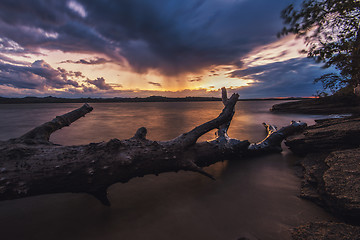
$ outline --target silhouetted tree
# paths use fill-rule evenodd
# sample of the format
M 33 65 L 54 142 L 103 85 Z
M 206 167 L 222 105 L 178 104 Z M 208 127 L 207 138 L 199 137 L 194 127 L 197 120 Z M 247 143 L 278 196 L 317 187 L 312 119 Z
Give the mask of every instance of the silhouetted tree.
M 299 37 L 303 37 L 308 48 L 302 51 L 302 52 L 313 58 L 318 62 L 324 62 L 324 68 L 334 66 L 339 69 L 340 75 L 332 74 L 324 75 L 316 80 L 322 82 L 324 88 L 334 91 L 342 87 L 349 86 L 356 87 L 360 81 L 360 30 L 359 26 L 360 16 L 360 0 L 304 0 L 299 8 L 291 4 L 281 12 L 281 16 L 284 20 L 285 26 L 279 34 L 279 36 L 291 33 L 295 34 Z

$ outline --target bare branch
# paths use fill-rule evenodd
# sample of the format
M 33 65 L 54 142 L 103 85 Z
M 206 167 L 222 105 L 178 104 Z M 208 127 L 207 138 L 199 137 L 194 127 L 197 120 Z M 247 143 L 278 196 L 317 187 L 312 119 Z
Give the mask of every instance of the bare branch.
M 226 106 L 228 99 L 227 95 L 227 91 L 225 87 L 223 87 L 222 89 L 221 87 L 222 93 L 222 101 L 224 105 L 225 106 Z
M 229 137 L 227 133 L 229 127 L 233 116 L 235 112 L 235 110 L 234 109 L 231 117 L 228 122 L 225 123 L 220 126 L 217 132 L 217 140 L 220 142 L 228 142 L 230 138 Z M 225 87 L 224 87 L 220 90 L 222 90 L 222 101 L 224 105 L 225 107 L 228 101 L 227 92 Z
M 239 95 L 235 93 L 231 97 L 227 102 L 221 114 L 216 118 L 199 126 L 195 128 L 189 132 L 183 134 L 172 140 L 168 141 L 169 144 L 175 144 L 179 146 L 180 147 L 185 148 L 192 145 L 196 143 L 197 139 L 203 135 L 204 134 L 218 127 L 227 122 L 231 119 L 234 113 L 234 108 L 239 96 Z
M 52 133 L 64 127 L 68 126 L 72 123 L 85 115 L 93 110 L 93 108 L 87 104 L 84 104 L 83 106 L 75 110 L 60 116 L 58 116 L 51 121 L 45 123 L 33 129 L 22 136 L 19 139 L 23 141 L 30 140 L 32 140 L 40 142 L 48 142 L 50 137 Z
M 282 151 L 281 144 L 282 141 L 289 136 L 295 133 L 303 130 L 307 125 L 306 123 L 301 122 L 291 121 L 291 124 L 278 130 L 277 130 L 276 126 L 263 123 L 263 124 L 266 129 L 268 134 L 266 138 L 260 142 L 256 143 L 250 144 L 248 148 L 250 152 L 255 152 L 257 153 L 261 151 L 266 152 L 280 152 Z

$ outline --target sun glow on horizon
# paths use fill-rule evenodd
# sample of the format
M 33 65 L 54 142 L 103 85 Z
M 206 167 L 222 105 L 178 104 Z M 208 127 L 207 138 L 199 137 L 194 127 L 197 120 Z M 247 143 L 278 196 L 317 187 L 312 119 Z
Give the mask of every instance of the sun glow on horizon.
M 27 66 L 31 66 L 34 62 L 41 60 L 48 64 L 55 71 L 62 71 L 62 69 L 69 72 L 79 73 L 73 80 L 78 81 L 78 86 L 66 86 L 61 89 L 48 87 L 47 86 L 45 95 L 60 95 L 72 92 L 77 92 L 80 94 L 85 87 L 90 91 L 82 93 L 85 95 L 94 94 L 98 96 L 120 96 L 128 94 L 141 96 L 148 95 L 181 96 L 184 94 L 199 94 L 203 95 L 210 94 L 209 96 L 223 87 L 231 89 L 240 89 L 258 83 L 257 76 L 261 76 L 265 72 L 259 72 L 246 76 L 242 77 L 233 73 L 240 70 L 287 60 L 299 57 L 299 51 L 303 46 L 299 41 L 292 37 L 288 37 L 257 48 L 239 60 L 239 64 L 221 65 L 213 65 L 196 73 L 184 73 L 177 76 L 170 76 L 164 75 L 156 69 L 151 69 L 144 73 L 135 72 L 126 61 L 120 63 L 110 59 L 107 55 L 103 54 L 65 52 L 58 50 L 51 50 L 39 49 L 38 54 L 26 54 L 22 55 L 2 54 L 3 58 L 0 58 L 0 62 L 6 62 L 6 57 L 13 60 L 12 64 Z M 101 84 L 102 89 L 98 89 L 95 94 L 93 83 Z M 26 92 L 32 92 L 29 90 L 18 90 L 19 94 Z M 7 92 L 6 88 L 2 87 L 0 92 Z M 33 91 L 35 95 L 42 91 Z

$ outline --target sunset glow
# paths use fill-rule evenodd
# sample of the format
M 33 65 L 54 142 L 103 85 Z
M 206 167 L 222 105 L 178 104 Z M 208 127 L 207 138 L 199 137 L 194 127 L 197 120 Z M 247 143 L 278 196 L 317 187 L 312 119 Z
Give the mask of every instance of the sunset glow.
M 189 94 L 193 96 L 217 96 L 217 90 L 224 86 L 238 92 L 245 98 L 266 97 L 311 96 L 317 87 L 311 81 L 325 71 L 298 52 L 304 47 L 302 41 L 290 36 L 280 39 L 275 38 L 281 26 L 279 11 L 289 3 L 269 3 L 262 1 L 263 8 L 258 9 L 258 14 L 250 13 L 256 4 L 252 1 L 219 1 L 195 2 L 189 1 L 185 3 L 161 1 L 150 3 L 137 0 L 128 5 L 115 1 L 113 5 L 105 5 L 101 1 L 91 4 L 86 1 L 70 1 L 53 4 L 47 3 L 46 9 L 39 10 L 41 6 L 12 7 L 6 3 L 0 3 L 0 92 L 0 96 L 43 96 L 52 95 L 66 97 L 129 97 L 155 95 L 178 96 Z M 285 93 L 282 88 L 289 84 L 295 87 Z M 49 19 L 43 20 L 46 15 Z

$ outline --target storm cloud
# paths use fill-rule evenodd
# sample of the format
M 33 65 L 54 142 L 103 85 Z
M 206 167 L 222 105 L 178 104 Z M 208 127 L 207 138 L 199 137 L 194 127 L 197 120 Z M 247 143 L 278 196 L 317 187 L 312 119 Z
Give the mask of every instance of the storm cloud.
M 94 80 L 89 80 L 91 79 L 86 80 L 86 82 L 95 86 L 99 89 L 102 90 L 109 90 L 113 89 L 110 85 L 106 83 L 104 78 L 103 77 L 99 77 L 101 78 L 98 78 Z
M 110 0 L 106 1 L 94 0 L 49 1 L 45 0 L 1 0 L 0 6 L 0 52 L 27 53 L 38 53 L 40 49 L 57 50 L 80 53 L 102 54 L 111 60 L 119 64 L 130 64 L 133 70 L 140 73 L 144 73 L 151 69 L 155 69 L 163 74 L 172 76 L 184 73 L 197 72 L 204 68 L 214 65 L 232 64 L 258 46 L 274 41 L 276 33 L 281 28 L 280 11 L 291 1 L 245 0 L 186 0 L 182 1 L 174 0 L 140 0 L 124 1 Z M 93 64 L 96 62 L 84 61 L 78 63 Z
M 320 85 L 313 85 L 313 80 L 325 73 L 328 73 L 336 70 L 332 68 L 325 70 L 321 69 L 321 65 L 315 64 L 313 60 L 308 58 L 294 58 L 281 62 L 277 62 L 251 67 L 241 70 L 232 71 L 228 76 L 232 78 L 241 78 L 253 79 L 255 83 L 252 83 L 248 86 L 239 88 L 238 91 L 240 94 L 241 98 L 253 98 L 276 97 L 293 97 L 310 96 L 316 93 L 313 89 L 320 88 Z
M 66 86 L 70 86 L 77 87 L 79 86 L 78 82 L 68 78 L 74 76 L 79 73 L 69 72 L 64 69 L 56 69 L 52 68 L 49 64 L 42 60 L 38 60 L 33 63 L 29 66 L 21 66 L 3 63 L 0 62 L 0 85 L 8 85 L 17 88 L 39 89 L 39 90 L 43 89 L 47 87 L 56 88 L 62 88 Z
M 163 86 L 159 83 L 150 81 L 147 83 L 157 87 L 161 87 Z
M 90 59 L 81 59 L 77 61 L 69 60 L 63 61 L 59 63 L 73 63 L 78 64 L 95 65 L 108 63 L 113 61 L 109 60 L 108 60 L 104 58 L 102 58 L 96 57 L 98 58 Z

